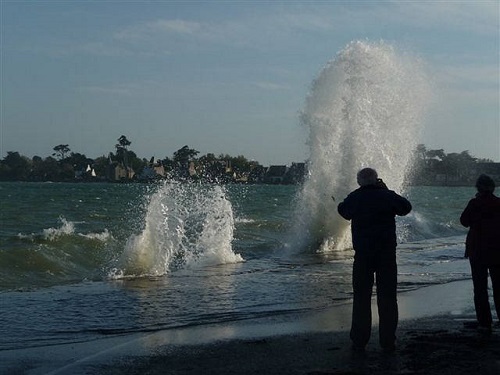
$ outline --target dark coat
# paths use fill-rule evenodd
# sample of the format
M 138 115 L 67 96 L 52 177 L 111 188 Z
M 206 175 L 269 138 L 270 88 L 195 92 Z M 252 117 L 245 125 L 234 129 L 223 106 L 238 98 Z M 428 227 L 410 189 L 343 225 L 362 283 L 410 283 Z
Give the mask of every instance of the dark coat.
M 473 260 L 490 265 L 500 265 L 500 199 L 491 193 L 481 193 L 471 200 L 461 215 L 460 221 L 463 226 L 470 228 L 466 238 L 466 251 L 465 256 Z
M 349 194 L 338 206 L 338 212 L 343 218 L 353 221 L 351 225 L 353 246 L 356 252 L 362 252 L 377 248 L 391 250 L 395 250 L 397 244 L 396 239 L 396 230 L 395 215 L 403 216 L 407 214 L 411 211 L 412 207 L 409 201 L 405 198 L 390 190 L 385 187 L 371 185 L 361 187 Z

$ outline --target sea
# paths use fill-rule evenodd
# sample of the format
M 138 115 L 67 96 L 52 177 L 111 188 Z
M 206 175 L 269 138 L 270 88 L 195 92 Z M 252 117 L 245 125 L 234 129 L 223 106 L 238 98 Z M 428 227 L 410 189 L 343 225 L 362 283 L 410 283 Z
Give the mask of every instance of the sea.
M 407 197 L 412 202 L 413 210 L 408 216 L 397 218 L 399 293 L 404 293 L 431 285 L 445 284 L 470 278 L 468 263 L 463 257 L 466 231 L 459 223 L 460 214 L 475 192 L 473 187 L 426 187 L 411 185 L 413 152 L 420 141 L 420 134 L 432 97 L 432 83 L 421 60 L 384 42 L 352 41 L 329 62 L 313 80 L 298 121 L 308 135 L 307 175 L 302 185 L 226 185 L 165 181 L 149 184 L 1 182 L 0 190 L 0 351 L 92 342 L 104 338 L 250 321 L 276 319 L 326 310 L 349 303 L 352 297 L 351 276 L 353 257 L 349 223 L 337 215 L 337 204 L 356 187 L 356 172 L 363 167 L 374 167 L 389 188 Z
M 83 342 L 119 335 L 160 331 L 184 327 L 199 326 L 322 310 L 348 301 L 352 298 L 351 280 L 353 249 L 298 248 L 293 241 L 297 237 L 295 221 L 297 200 L 303 187 L 286 185 L 211 185 L 164 182 L 151 185 L 141 184 L 0 182 L 0 350 L 17 349 Z M 460 213 L 474 193 L 473 187 L 420 187 L 409 187 L 404 193 L 413 204 L 413 210 L 408 216 L 398 218 L 398 288 L 401 293 L 427 286 L 471 278 L 468 263 L 463 257 L 465 230 L 459 223 Z M 330 199 L 323 202 L 331 210 L 336 210 L 336 203 Z

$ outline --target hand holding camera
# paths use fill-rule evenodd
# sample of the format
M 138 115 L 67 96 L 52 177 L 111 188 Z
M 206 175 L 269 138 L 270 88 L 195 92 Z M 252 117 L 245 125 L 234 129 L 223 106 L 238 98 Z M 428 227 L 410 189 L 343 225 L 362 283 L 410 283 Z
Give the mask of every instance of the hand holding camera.
M 377 181 L 376 186 L 380 188 L 387 189 L 389 188 L 387 186 L 381 178 L 378 178 Z

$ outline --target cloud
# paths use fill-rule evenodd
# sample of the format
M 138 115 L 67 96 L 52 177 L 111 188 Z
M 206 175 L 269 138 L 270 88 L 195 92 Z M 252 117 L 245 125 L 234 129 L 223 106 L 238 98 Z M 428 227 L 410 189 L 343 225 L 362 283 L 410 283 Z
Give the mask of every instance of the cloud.
M 498 101 L 500 78 L 498 68 L 498 64 L 492 63 L 476 62 L 464 63 L 463 60 L 458 59 L 457 64 L 435 64 L 434 69 L 434 78 L 441 86 L 449 89 L 466 91 L 468 93 L 490 93 L 490 95 L 495 95 Z
M 204 29 L 203 24 L 200 23 L 176 19 L 177 20 L 159 20 L 154 22 L 149 25 L 151 29 L 160 31 L 169 32 L 180 34 L 194 35 Z
M 148 95 L 152 95 L 156 92 L 161 88 L 161 84 L 159 82 L 150 80 L 145 80 L 143 81 L 131 82 L 111 84 L 107 85 L 100 85 L 84 86 L 79 88 L 80 91 L 93 93 L 98 94 L 117 96 L 137 96 L 144 97 Z
M 214 49 L 221 47 L 244 48 L 263 51 L 279 51 L 318 37 L 319 42 L 333 38 L 341 40 L 348 40 L 350 35 L 359 35 L 361 29 L 365 35 L 377 35 L 391 29 L 395 32 L 403 27 L 408 30 L 412 28 L 440 32 L 455 32 L 459 31 L 495 37 L 498 36 L 499 17 L 499 5 L 497 1 L 482 0 L 474 2 L 458 1 L 421 2 L 414 1 L 408 2 L 393 1 L 377 3 L 344 3 L 306 2 L 290 3 L 285 6 L 274 6 L 258 7 L 252 12 L 239 11 L 231 18 L 219 19 L 207 18 L 203 21 L 196 21 L 186 18 L 159 18 L 122 27 L 109 35 L 102 35 L 102 39 L 89 42 L 81 45 L 78 51 L 101 56 L 154 56 Z
M 332 17 L 331 14 L 315 10 L 311 10 L 305 13 L 297 12 L 291 12 L 276 16 L 270 16 L 266 23 L 270 24 L 283 31 L 311 31 L 315 32 L 319 31 L 324 32 L 330 31 L 334 29 L 336 24 L 335 19 L 337 17 Z M 337 15 L 343 12 L 337 12 Z
M 500 6 L 497 0 L 481 0 L 479 1 L 446 1 L 424 2 L 412 1 L 406 2 L 396 1 L 392 1 L 393 8 L 399 13 L 399 17 L 408 25 L 417 26 L 423 28 L 435 28 L 457 30 L 462 30 L 481 34 L 498 35 L 499 18 Z
M 161 17 L 116 28 L 108 34 L 94 35 L 93 39 L 75 46 L 67 45 L 47 45 L 54 55 L 57 49 L 61 55 L 84 52 L 91 55 L 108 56 L 123 56 L 136 55 L 149 56 L 179 53 L 188 48 L 192 51 L 198 48 L 207 50 L 219 46 L 227 46 L 256 49 L 267 51 L 271 48 L 276 51 L 291 45 L 300 45 L 302 36 L 318 38 L 318 40 L 333 39 L 348 40 L 350 35 L 371 34 L 378 35 L 388 29 L 417 28 L 424 30 L 470 32 L 483 35 L 498 36 L 499 16 L 500 5 L 497 0 L 483 0 L 479 1 L 419 1 L 351 2 L 325 2 L 321 1 L 299 2 L 290 2 L 285 5 L 272 3 L 265 6 L 248 6 L 251 11 L 241 4 L 232 6 L 232 16 L 222 19 L 206 18 L 202 21 L 195 21 L 186 17 L 168 18 Z M 201 5 L 210 7 L 209 3 Z
M 161 35 L 164 36 L 169 34 L 174 35 L 187 35 L 194 36 L 208 27 L 204 24 L 187 20 L 173 19 L 158 19 L 156 20 L 131 26 L 116 32 L 113 36 L 115 40 L 132 42 L 147 39 Z
M 289 90 L 291 86 L 269 82 L 260 81 L 258 82 L 254 82 L 253 85 L 264 90 L 272 91 L 283 90 Z

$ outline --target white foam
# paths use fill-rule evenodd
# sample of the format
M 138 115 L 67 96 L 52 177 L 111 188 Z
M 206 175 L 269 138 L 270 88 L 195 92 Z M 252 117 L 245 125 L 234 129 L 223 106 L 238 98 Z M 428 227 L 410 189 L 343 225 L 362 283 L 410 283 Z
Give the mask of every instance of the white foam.
M 351 246 L 349 224 L 338 215 L 337 206 L 349 192 L 357 188 L 356 174 L 359 169 L 369 166 L 376 169 L 391 190 L 402 192 L 405 176 L 411 166 L 413 151 L 418 143 L 423 113 L 430 95 L 430 88 L 420 60 L 398 52 L 391 46 L 383 42 L 373 43 L 357 41 L 349 44 L 320 73 L 314 81 L 301 116 L 301 122 L 309 131 L 309 174 L 298 197 L 294 233 L 299 233 L 294 242 L 300 247 L 313 244 L 322 249 L 344 249 Z
M 164 275 L 173 267 L 192 267 L 208 265 L 239 262 L 243 260 L 241 256 L 233 252 L 232 245 L 234 226 L 232 207 L 223 188 L 216 185 L 206 185 L 172 182 L 165 182 L 157 191 L 152 194 L 149 200 L 145 217 L 144 228 L 140 234 L 131 236 L 126 245 L 120 264 L 123 274 L 139 276 L 148 275 Z
M 58 219 L 61 221 L 61 226 L 58 228 L 52 228 L 44 229 L 43 232 L 43 238 L 46 240 L 52 241 L 64 235 L 70 235 L 74 234 L 75 230 L 75 226 L 73 222 L 67 220 L 63 217 L 62 216 Z
M 235 219 L 235 223 L 248 224 L 257 222 L 253 219 L 252 219 L 241 217 L 236 217 Z
M 100 242 L 105 242 L 112 238 L 112 236 L 110 232 L 105 228 L 103 232 L 99 233 L 89 233 L 85 234 L 79 233 L 80 236 L 88 239 L 102 241 Z

